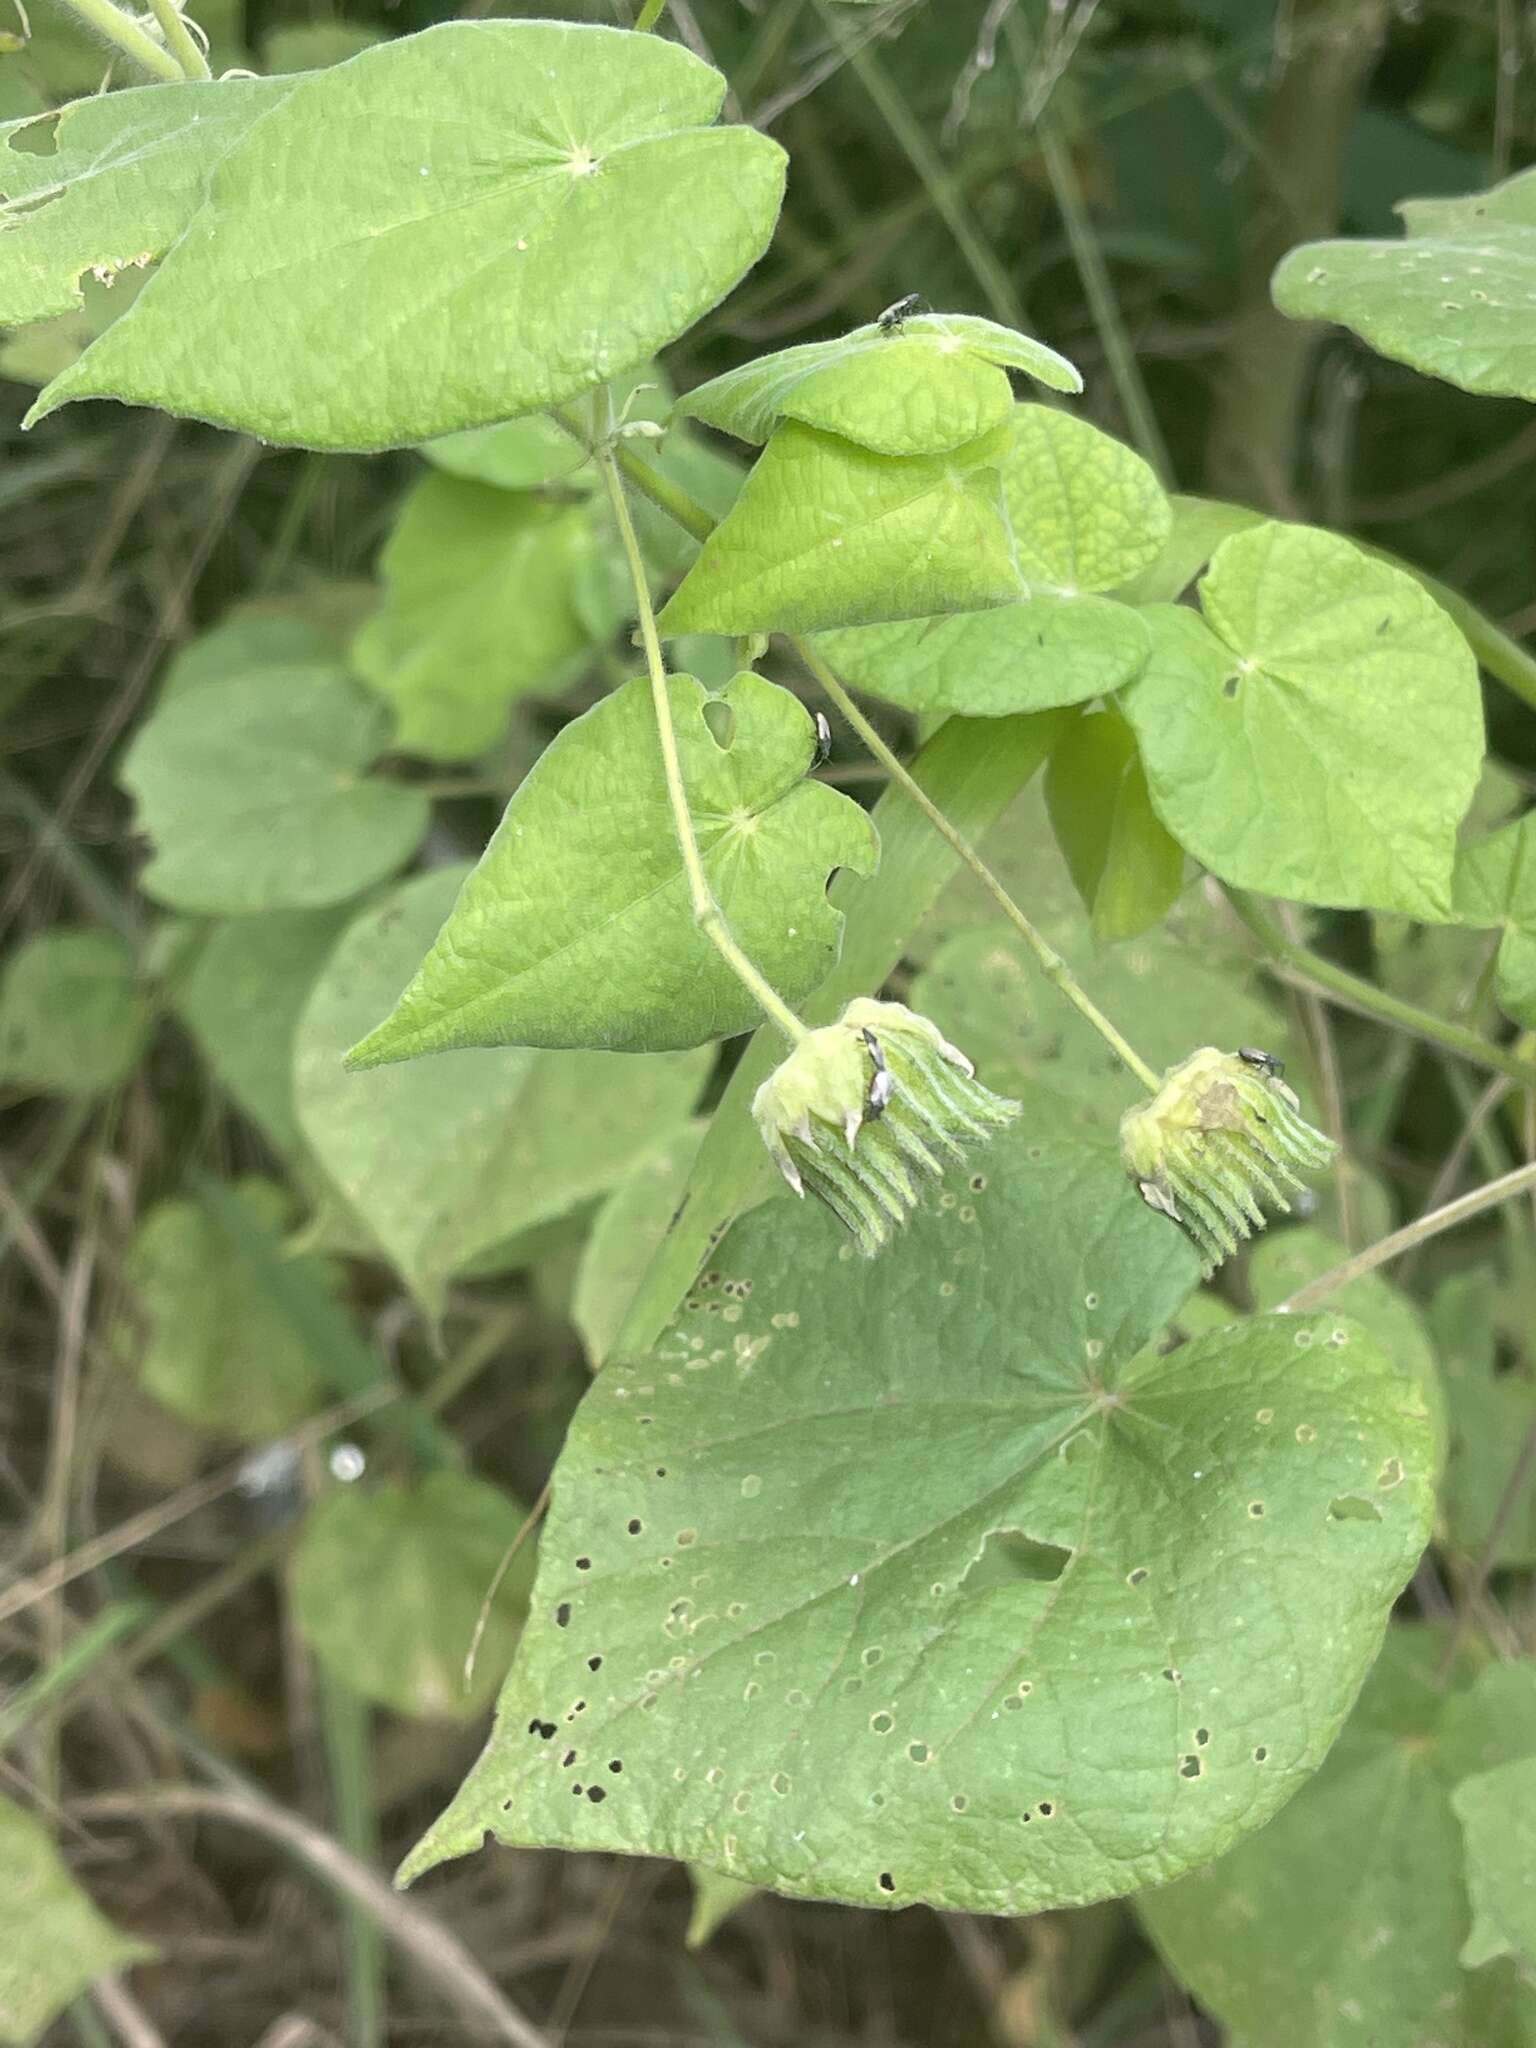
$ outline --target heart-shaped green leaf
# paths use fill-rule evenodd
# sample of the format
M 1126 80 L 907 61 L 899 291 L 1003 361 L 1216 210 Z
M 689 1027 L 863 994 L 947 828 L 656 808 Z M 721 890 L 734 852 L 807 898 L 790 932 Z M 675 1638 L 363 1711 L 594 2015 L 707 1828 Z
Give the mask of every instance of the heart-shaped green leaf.
M 835 340 L 804 345 L 756 359 L 692 391 L 679 409 L 735 437 L 762 445 L 780 419 L 792 419 L 890 456 L 944 453 L 974 440 L 1006 421 L 1014 407 L 1005 365 L 1026 369 L 1054 390 L 1081 391 L 1081 378 L 1068 362 L 1038 342 L 976 316 L 917 315 L 890 332 L 870 323 Z
M 437 870 L 401 885 L 354 921 L 333 953 L 300 1020 L 295 1049 L 295 1100 L 300 1125 L 319 1163 L 421 1300 L 436 1311 L 448 1279 L 485 1250 L 568 1211 L 615 1185 L 664 1133 L 686 1121 L 710 1064 L 708 1053 L 636 1059 L 584 1052 L 545 1054 L 519 1048 L 453 1053 L 382 1073 L 348 1074 L 342 1056 L 399 991 L 446 919 L 466 873 L 456 867 Z
M 1449 914 L 1457 828 L 1473 797 L 1485 745 L 1476 663 L 1457 628 L 1414 579 L 1331 534 L 1272 522 L 1228 537 L 1200 586 L 1205 616 L 1172 606 L 1151 607 L 1152 659 L 1121 700 L 1138 737 L 1154 806 L 1177 840 L 1223 880 L 1293 899 L 1333 906 L 1397 909 L 1422 918 Z
M 758 1007 L 695 922 L 670 813 L 649 686 L 636 679 L 562 730 L 519 789 L 426 959 L 395 1007 L 353 1050 L 347 1063 L 358 1069 L 458 1047 L 511 1044 L 651 1052 L 692 1046 L 750 1029 L 761 1019 Z M 836 958 L 844 920 L 826 903 L 826 883 L 834 868 L 870 872 L 878 849 L 868 818 L 851 800 L 807 777 L 816 744 L 811 719 L 792 694 L 748 672 L 712 700 L 693 677 L 673 676 L 668 685 L 682 771 L 707 876 L 738 942 L 787 1001 L 797 1001 L 820 983 Z M 720 713 L 729 714 L 730 731 L 718 739 Z
M 33 419 L 76 397 L 107 396 L 164 407 L 287 443 L 358 450 L 410 443 L 556 404 L 647 359 L 718 301 L 765 250 L 778 212 L 785 162 L 777 143 L 747 127 L 712 129 L 725 81 L 678 44 L 608 28 L 535 21 L 456 22 L 371 48 L 350 61 L 281 86 L 282 99 L 212 173 L 204 204 L 131 309 L 41 395 Z M 195 88 L 201 105 L 227 90 Z
M 1114 691 L 1140 670 L 1149 648 L 1145 623 L 1133 609 L 1100 594 L 1126 582 L 1160 554 L 1169 532 L 1170 508 L 1152 471 L 1136 453 L 1083 421 L 1040 405 L 1016 406 L 1002 470 L 1007 511 L 1016 546 L 1025 600 L 964 616 L 886 615 L 901 621 L 824 634 L 819 642 L 829 661 L 857 686 L 921 712 L 960 711 L 986 716 L 1071 704 Z
M 402 866 L 426 832 L 430 807 L 422 795 L 366 772 L 389 743 L 388 716 L 340 670 L 316 665 L 263 668 L 182 691 L 161 704 L 140 731 L 121 766 L 120 779 L 135 800 L 139 825 L 155 846 L 141 880 L 148 895 L 177 909 L 214 914 L 243 914 L 279 908 L 314 908 L 342 902 Z
M 398 746 L 440 760 L 471 758 L 492 745 L 504 729 L 510 703 L 534 689 L 556 692 L 565 680 L 563 668 L 589 644 L 573 604 L 573 583 L 593 536 L 587 510 L 448 476 L 427 476 L 412 490 L 379 564 L 386 588 L 384 604 L 363 626 L 352 648 L 358 672 L 396 709 Z
M 943 1192 L 877 1267 L 847 1258 L 833 1220 L 785 1198 L 735 1226 L 652 1357 L 607 1366 L 584 1401 L 561 1458 L 530 1618 L 489 1749 L 402 1875 L 499 1838 L 679 1857 L 791 1893 L 891 1906 L 922 1899 L 957 1910 L 1021 1913 L 1122 1892 L 1190 1869 L 1265 1822 L 1322 1758 L 1345 1715 L 1429 1527 L 1433 1445 L 1416 1391 L 1357 1327 L 1334 1315 L 1256 1319 L 1165 1355 L 1144 1347 L 1190 1289 L 1196 1264 L 1176 1227 L 1141 1204 L 1112 1150 L 1042 1141 L 1021 1125 L 995 1142 L 969 1186 Z
M 38 1092 L 87 1095 L 114 1087 L 132 1071 L 147 1041 L 151 1022 L 147 993 L 137 980 L 132 954 L 120 937 L 103 930 L 54 928 L 32 936 L 13 953 L 0 980 L 0 1084 Z
M 503 1677 L 526 1608 L 535 1550 L 527 1544 L 497 1584 L 506 1553 L 526 1517 L 517 1501 L 467 1474 L 443 1468 L 407 1485 L 336 1489 L 323 1499 L 306 1521 L 290 1572 L 294 1609 L 307 1642 L 335 1674 L 363 1696 L 411 1717 L 462 1718 L 479 1712 Z M 494 1591 L 469 1684 L 464 1667 L 483 1606 Z
M 1400 209 L 1408 232 L 1406 241 L 1335 241 L 1305 244 L 1291 251 L 1274 274 L 1273 293 L 1280 310 L 1296 318 L 1332 320 L 1351 328 L 1379 352 L 1476 393 L 1512 395 L 1536 400 L 1536 333 L 1531 316 L 1536 303 L 1536 170 L 1526 170 L 1482 194 L 1456 199 L 1407 202 Z
M 0 1797 L 0 2002 L 0 2040 L 23 2045 L 37 2040 L 66 2006 L 97 1976 L 121 1969 L 153 1952 L 112 1927 L 73 1880 L 42 1823 L 6 1797 Z
M 942 455 L 888 457 L 789 419 L 776 428 L 728 516 L 705 541 L 698 560 L 661 615 L 662 630 L 671 637 L 693 632 L 802 632 L 1002 604 L 1017 595 L 1019 581 L 1013 542 L 1004 513 L 997 464 L 1006 445 L 1006 428 Z

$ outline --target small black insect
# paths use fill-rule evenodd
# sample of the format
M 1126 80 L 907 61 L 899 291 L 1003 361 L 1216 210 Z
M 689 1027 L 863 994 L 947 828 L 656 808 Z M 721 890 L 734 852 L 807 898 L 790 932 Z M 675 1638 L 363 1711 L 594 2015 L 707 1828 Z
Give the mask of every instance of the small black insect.
M 816 748 L 809 772 L 815 772 L 825 765 L 831 754 L 833 738 L 832 729 L 825 713 L 817 710 L 813 715 L 816 738 Z
M 885 309 L 878 317 L 876 324 L 881 333 L 898 333 L 906 321 L 922 308 L 923 300 L 919 293 L 909 293 Z
M 883 1115 L 893 1096 L 895 1084 L 877 1037 L 866 1026 L 861 1033 L 872 1062 L 873 1070 L 866 1098 L 866 1120 L 877 1120 Z
M 1245 1046 L 1239 1048 L 1238 1057 L 1246 1064 L 1273 1079 L 1282 1079 L 1285 1071 L 1284 1063 L 1277 1056 L 1258 1048 Z

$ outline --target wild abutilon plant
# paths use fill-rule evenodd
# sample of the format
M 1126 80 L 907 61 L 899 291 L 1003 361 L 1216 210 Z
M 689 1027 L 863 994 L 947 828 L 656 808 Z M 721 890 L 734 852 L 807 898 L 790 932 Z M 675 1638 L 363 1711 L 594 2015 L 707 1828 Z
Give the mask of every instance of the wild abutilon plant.
M 1020 1106 L 978 1082 L 972 1062 L 928 1020 L 900 1003 L 858 998 L 834 1022 L 804 1037 L 757 1091 L 752 1113 L 769 1152 L 796 1196 L 809 1190 L 831 1208 L 866 1256 L 874 1256 L 917 1205 L 925 1177 L 932 1180 L 1019 1115 Z
M 1121 1124 L 1122 1157 L 1144 1200 L 1185 1226 L 1200 1253 L 1207 1276 L 1265 1221 L 1262 1200 L 1285 1212 L 1292 1207 L 1286 1191 L 1302 1189 L 1301 1172 L 1325 1169 L 1337 1150 L 1333 1141 L 1303 1120 L 1297 1099 L 1272 1056 L 1248 1047 L 1231 1054 L 1207 1045 L 1168 1071 L 1156 1096 L 1126 1112 Z

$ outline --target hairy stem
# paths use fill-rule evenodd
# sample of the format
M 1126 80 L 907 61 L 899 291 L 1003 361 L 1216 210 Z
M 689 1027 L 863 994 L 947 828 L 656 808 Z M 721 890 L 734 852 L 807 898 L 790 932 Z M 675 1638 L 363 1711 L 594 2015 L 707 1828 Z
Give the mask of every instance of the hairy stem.
M 150 5 L 168 48 L 179 65 L 185 78 L 194 81 L 208 81 L 211 77 L 210 67 L 201 47 L 191 32 L 176 0 L 150 0 Z
M 163 81 L 184 82 L 188 75 L 173 54 L 159 43 L 111 0 L 63 0 L 65 4 L 93 29 L 139 66 Z
M 1440 1047 L 1490 1071 L 1500 1073 L 1527 1088 L 1536 1088 L 1536 1067 L 1475 1031 L 1417 1008 L 1287 937 L 1272 917 L 1248 893 L 1228 886 L 1225 893 L 1235 912 L 1271 958 L 1289 968 L 1303 984 L 1319 990 L 1331 1000 L 1368 1017 L 1403 1030 L 1423 1042 Z
M 694 919 L 736 977 L 793 1044 L 808 1036 L 807 1028 L 761 974 L 736 941 L 714 895 L 704 867 L 689 806 L 678 753 L 667 675 L 657 630 L 646 570 L 629 510 L 619 466 L 611 451 L 603 448 L 595 457 L 605 482 L 631 576 L 649 678 L 674 829 L 687 880 Z
M 862 712 L 836 676 L 804 640 L 792 641 L 799 657 L 861 740 L 997 903 L 1006 919 L 1030 947 L 1048 980 L 1072 1003 L 1149 1093 L 1157 1093 L 1161 1078 L 1134 1050 L 1088 996 L 1059 955 L 1018 906 L 990 868 L 931 800 Z

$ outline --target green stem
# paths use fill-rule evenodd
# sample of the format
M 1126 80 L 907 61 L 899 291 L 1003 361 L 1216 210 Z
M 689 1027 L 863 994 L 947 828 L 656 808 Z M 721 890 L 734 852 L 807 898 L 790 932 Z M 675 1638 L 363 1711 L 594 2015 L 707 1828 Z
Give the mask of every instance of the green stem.
M 317 1662 L 316 1677 L 334 1826 L 339 1841 L 363 1866 L 375 1870 L 383 1860 L 373 1783 L 371 1714 L 368 1705 L 348 1684 Z M 380 2048 L 385 2028 L 385 1943 L 378 1922 L 354 1900 L 344 1894 L 341 1900 L 349 2048 Z
M 805 640 L 795 639 L 792 643 L 803 663 L 866 746 L 992 897 L 1003 914 L 1033 952 L 1045 976 L 1104 1039 L 1124 1065 L 1150 1094 L 1157 1094 L 1162 1078 L 1142 1059 L 1092 1001 L 1063 960 L 1016 903 L 986 863 L 924 791 L 832 672 Z
M 88 1624 L 82 1628 L 62 1654 L 16 1689 L 0 1712 L 0 1750 L 9 1746 L 41 1711 L 56 1705 L 89 1675 L 108 1652 L 145 1621 L 153 1610 L 148 1601 L 128 1599 L 111 1602 Z
M 635 33 L 645 33 L 651 31 L 658 25 L 665 10 L 667 0 L 644 0 L 634 24 Z
M 792 1043 L 801 1043 L 810 1033 L 739 946 L 711 889 L 698 845 L 679 758 L 666 670 L 651 600 L 647 574 L 627 502 L 619 465 L 610 449 L 602 449 L 595 457 L 605 482 L 632 581 L 660 743 L 664 773 L 677 843 L 686 875 L 694 919 L 736 977 Z
M 1287 966 L 1305 983 L 1345 1007 L 1402 1030 L 1428 1044 L 1438 1046 L 1488 1070 L 1504 1074 L 1525 1088 L 1536 1088 L 1536 1068 L 1475 1031 L 1419 1009 L 1290 939 L 1256 901 L 1244 891 L 1229 887 L 1225 891 L 1233 909 L 1271 957 Z
M 192 34 L 176 0 L 150 0 L 150 4 L 167 46 L 178 63 L 185 78 L 192 81 L 209 81 L 211 74 L 206 56 Z
M 659 509 L 693 537 L 701 542 L 709 537 L 718 522 L 708 509 L 653 465 L 648 463 L 631 448 L 621 443 L 617 451 L 617 460 L 623 475 Z
M 162 80 L 185 83 L 187 75 L 174 56 L 110 0 L 63 0 L 65 4 L 93 29 L 140 66 Z

